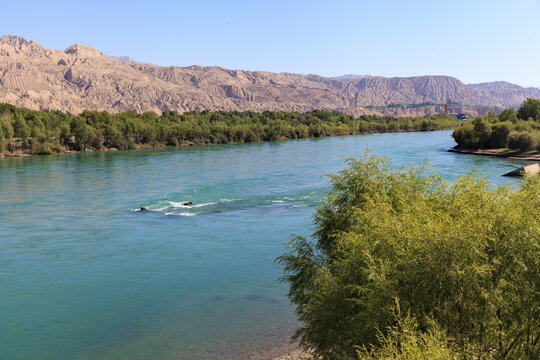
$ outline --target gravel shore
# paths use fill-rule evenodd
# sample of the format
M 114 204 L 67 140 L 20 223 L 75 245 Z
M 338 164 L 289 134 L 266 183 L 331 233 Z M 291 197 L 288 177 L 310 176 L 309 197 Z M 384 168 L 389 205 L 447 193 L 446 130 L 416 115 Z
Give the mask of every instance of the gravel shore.
M 299 348 L 297 348 L 293 350 L 279 356 L 271 359 L 272 360 L 308 360 L 312 359 L 310 353 L 306 351 Z

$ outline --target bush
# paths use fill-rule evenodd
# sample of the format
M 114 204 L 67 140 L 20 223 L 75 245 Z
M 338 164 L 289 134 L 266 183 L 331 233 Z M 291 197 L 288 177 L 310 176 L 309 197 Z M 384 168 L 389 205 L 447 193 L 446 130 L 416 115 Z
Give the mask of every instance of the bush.
M 175 147 L 178 146 L 178 140 L 175 136 L 171 135 L 167 138 L 167 142 L 166 145 L 169 146 Z
M 497 123 L 492 126 L 492 130 L 491 135 L 489 139 L 489 143 L 490 147 L 497 148 L 502 148 L 507 146 L 508 141 L 508 137 L 513 127 L 512 123 L 508 121 L 509 122 L 505 122 Z
M 420 331 L 416 320 L 408 314 L 404 317 L 399 310 L 399 301 L 395 311 L 395 325 L 388 328 L 385 334 L 380 332 L 378 338 L 378 346 L 372 345 L 369 349 L 365 345 L 358 350 L 358 358 L 362 360 L 385 360 L 389 359 L 396 360 L 456 360 L 464 358 L 458 352 L 451 348 L 450 342 L 445 335 L 435 323 L 432 329 L 427 331 Z
M 478 147 L 478 143 L 476 138 L 475 138 L 473 126 L 467 125 L 460 127 L 455 130 L 452 135 L 454 139 L 460 148 L 474 148 Z
M 508 137 L 508 146 L 509 148 L 521 151 L 528 151 L 534 149 L 536 145 L 536 140 L 534 136 L 528 132 L 512 132 Z
M 294 337 L 326 360 L 354 358 L 356 346 L 384 346 L 378 331 L 388 334 L 388 327 L 393 325 L 392 307 L 395 297 L 399 298 L 402 309 L 417 320 L 419 329 L 430 329 L 430 317 L 452 340 L 452 346 L 461 352 L 473 347 L 477 358 L 512 359 L 537 359 L 540 355 L 540 270 L 540 220 L 537 215 L 540 210 L 540 181 L 536 178 L 527 180 L 519 190 L 514 191 L 509 187 L 494 188 L 482 177 L 475 174 L 461 178 L 455 183 L 448 183 L 424 166 L 403 170 L 391 171 L 387 160 L 366 154 L 363 159 L 349 159 L 347 168 L 330 178 L 333 186 L 315 216 L 315 242 L 298 236 L 290 242 L 290 251 L 277 259 L 286 266 L 284 280 L 290 284 L 289 297 L 295 305 L 302 325 Z
M 53 151 L 52 150 L 50 143 L 46 141 L 42 142 L 40 142 L 37 148 L 36 153 L 45 155 L 46 154 L 52 154 Z

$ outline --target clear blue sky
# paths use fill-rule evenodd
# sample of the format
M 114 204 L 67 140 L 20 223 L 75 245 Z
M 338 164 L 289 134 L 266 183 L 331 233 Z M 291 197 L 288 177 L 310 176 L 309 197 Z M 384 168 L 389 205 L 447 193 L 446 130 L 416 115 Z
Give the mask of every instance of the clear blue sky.
M 412 1 L 400 0 L 256 1 L 207 1 L 203 0 L 187 1 L 46 1 L 0 0 L 0 33 L 18 35 L 34 40 L 48 48 L 64 49 L 74 43 L 91 45 L 108 55 L 127 55 L 139 61 L 165 65 L 189 66 L 193 64 L 216 65 L 231 69 L 261 70 L 279 72 L 310 73 L 331 76 L 346 74 L 366 74 L 387 76 L 444 75 L 455 76 L 466 83 L 504 80 L 527 86 L 540 86 L 540 0 L 498 0 Z

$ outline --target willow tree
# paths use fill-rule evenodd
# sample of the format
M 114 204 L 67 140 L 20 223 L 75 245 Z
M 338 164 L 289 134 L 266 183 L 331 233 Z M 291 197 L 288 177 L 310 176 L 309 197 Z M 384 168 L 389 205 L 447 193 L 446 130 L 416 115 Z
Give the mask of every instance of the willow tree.
M 392 309 L 396 298 L 404 312 L 417 322 L 419 331 L 428 332 L 435 326 L 450 339 L 451 346 L 456 352 L 478 358 L 509 359 L 536 359 L 540 357 L 540 219 L 540 183 L 538 179 L 528 179 L 517 191 L 508 186 L 492 187 L 482 175 L 473 173 L 450 184 L 425 165 L 392 171 L 387 159 L 367 154 L 362 159 L 348 159 L 346 168 L 331 178 L 332 188 L 315 215 L 316 229 L 312 240 L 300 237 L 293 238 L 288 252 L 278 259 L 285 267 L 284 280 L 290 284 L 289 297 L 295 305 L 301 324 L 295 336 L 305 346 L 326 359 L 353 359 L 359 346 L 380 346 L 386 331 L 397 324 Z

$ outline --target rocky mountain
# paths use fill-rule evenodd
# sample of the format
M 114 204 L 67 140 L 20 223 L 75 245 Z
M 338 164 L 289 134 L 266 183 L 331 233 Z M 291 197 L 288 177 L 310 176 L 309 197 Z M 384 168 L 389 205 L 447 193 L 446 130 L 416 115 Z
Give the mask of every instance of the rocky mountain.
M 367 75 L 351 74 L 345 74 L 345 75 L 334 77 L 336 79 L 359 79 L 371 77 L 371 75 Z
M 493 81 L 495 82 L 490 82 L 475 84 L 468 84 L 468 86 L 473 88 L 476 89 L 484 91 L 503 90 L 512 90 L 523 89 L 521 86 L 504 81 Z
M 532 87 L 525 88 L 505 81 L 497 81 L 493 82 L 476 84 L 469 84 L 468 86 L 472 88 L 486 93 L 489 97 L 501 99 L 501 102 L 510 104 L 520 103 L 523 98 L 533 97 L 536 98 L 540 98 L 540 89 Z
M 162 67 L 150 64 L 139 63 L 127 57 L 109 57 L 92 47 L 76 44 L 64 50 L 46 49 L 37 43 L 17 36 L 5 35 L 0 40 L 0 101 L 34 109 L 63 109 L 77 114 L 85 109 L 106 110 L 110 112 L 136 111 L 143 112 L 222 110 L 256 111 L 275 110 L 303 112 L 318 109 L 341 111 L 354 115 L 367 114 L 386 114 L 398 116 L 414 116 L 444 111 L 440 104 L 449 103 L 453 112 L 467 112 L 471 115 L 518 105 L 529 96 L 540 97 L 537 89 L 527 89 L 516 86 L 487 86 L 480 84 L 467 86 L 457 79 L 446 76 L 423 76 L 403 78 L 389 78 L 373 76 L 346 76 L 338 78 L 328 78 L 320 76 L 256 71 L 230 70 L 219 67 L 204 67 L 196 65 L 187 67 Z
M 112 59 L 120 63 L 136 64 L 140 62 L 138 62 L 127 56 L 110 56 Z

